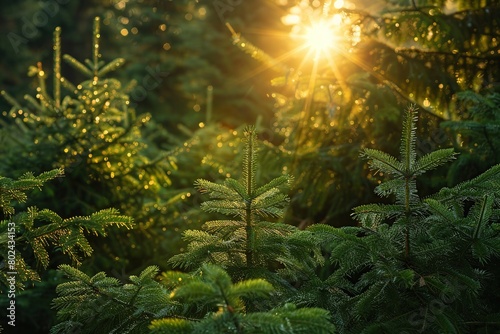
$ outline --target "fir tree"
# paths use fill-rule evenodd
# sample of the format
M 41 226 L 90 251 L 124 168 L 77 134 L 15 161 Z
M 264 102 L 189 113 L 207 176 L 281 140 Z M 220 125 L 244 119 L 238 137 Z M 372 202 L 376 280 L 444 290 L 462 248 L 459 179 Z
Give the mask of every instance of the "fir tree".
M 47 195 L 36 198 L 38 204 L 50 208 L 62 215 L 86 215 L 103 208 L 116 207 L 126 214 L 133 216 L 138 223 L 135 230 L 127 233 L 127 239 L 140 239 L 163 232 L 162 212 L 167 211 L 167 203 L 171 196 L 165 189 L 171 183 L 168 173 L 175 168 L 175 160 L 170 153 L 159 149 L 149 141 L 143 133 L 143 128 L 151 119 L 150 114 L 136 115 L 134 108 L 130 107 L 130 99 L 126 85 L 109 74 L 123 66 L 125 59 L 118 58 L 106 63 L 101 59 L 100 42 L 101 36 L 100 21 L 98 17 L 94 21 L 92 57 L 82 62 L 71 56 L 61 52 L 61 29 L 57 28 L 54 33 L 54 48 L 52 84 L 47 84 L 48 73 L 40 63 L 30 68 L 29 73 L 37 79 L 37 93 L 35 97 L 26 94 L 23 104 L 2 90 L 2 95 L 13 105 L 8 114 L 11 123 L 1 129 L 4 144 L 1 150 L 3 158 L 2 173 L 15 177 L 26 171 L 40 172 L 53 168 L 65 168 L 67 181 L 47 188 Z M 100 253 L 114 259 L 119 258 L 123 265 L 141 266 L 135 262 L 142 256 L 135 257 L 121 245 L 120 237 L 113 235 L 109 242 L 114 245 Z M 63 60 L 86 78 L 78 84 L 74 84 L 61 74 Z M 151 247 L 142 246 L 141 253 L 153 254 L 158 245 L 150 243 Z M 25 162 L 21 168 L 17 165 L 20 158 Z M 156 222 L 156 228 L 147 229 Z
M 61 284 L 57 288 L 58 297 L 53 300 L 54 307 L 58 310 L 57 317 L 60 322 L 51 329 L 51 333 L 66 333 L 70 332 L 87 333 L 149 333 L 147 326 L 153 319 L 172 314 L 178 305 L 170 300 L 168 292 L 162 285 L 155 280 L 159 269 L 155 266 L 150 266 L 143 270 L 139 276 L 129 276 L 130 283 L 122 284 L 118 279 L 107 276 L 103 271 L 91 277 L 77 269 L 63 264 L 60 269 L 72 280 Z
M 367 148 L 363 150 L 363 156 L 369 159 L 370 169 L 389 175 L 393 179 L 378 186 L 375 190 L 378 195 L 383 197 L 394 195 L 396 204 L 389 207 L 385 205 L 369 205 L 357 207 L 354 211 L 355 215 L 364 226 L 377 225 L 380 221 L 390 217 L 405 227 L 405 256 L 409 257 L 411 248 L 410 235 L 411 225 L 415 225 L 415 219 L 420 214 L 419 209 L 420 201 L 416 186 L 416 178 L 420 175 L 441 165 L 454 158 L 453 149 L 444 149 L 435 151 L 417 159 L 416 144 L 416 126 L 417 116 L 415 106 L 408 107 L 403 123 L 403 131 L 401 139 L 400 153 L 401 157 L 399 161 L 394 157 L 383 152 Z
M 283 74 L 273 82 L 281 94 L 276 94 L 277 118 L 267 136 L 262 168 L 257 169 L 254 130 L 248 128 L 242 180 L 230 179 L 237 173 L 224 154 L 234 156 L 235 146 L 228 145 L 215 157 L 201 151 L 202 158 L 186 156 L 193 147 L 221 147 L 226 139 L 207 112 L 206 124 L 196 117 L 185 123 L 190 127 L 200 126 L 193 138 L 182 144 L 185 161 L 209 161 L 212 181 L 198 180 L 195 187 L 212 198 L 202 204 L 205 214 L 196 218 L 230 216 L 205 223 L 202 230 L 191 229 L 183 234 L 189 243 L 186 252 L 173 257 L 169 263 L 196 271 L 190 274 L 168 272 L 157 281 L 158 268 L 152 265 L 136 276 L 122 273 L 124 283 L 101 272 L 93 277 L 67 265 L 59 267 L 72 281 L 60 285 L 54 302 L 61 323 L 53 327 L 53 332 L 178 333 L 218 332 L 241 333 L 333 332 L 332 320 L 341 333 L 430 333 L 489 332 L 498 330 L 499 266 L 499 165 L 470 180 L 491 165 L 496 147 L 496 94 L 483 99 L 474 93 L 497 81 L 498 6 L 493 2 L 429 2 L 390 1 L 384 6 L 334 8 L 333 1 L 300 2 L 304 14 L 329 19 L 339 14 L 352 25 L 332 67 L 330 61 L 311 63 L 311 75 L 304 74 L 309 68 L 290 69 L 233 31 L 234 44 Z M 29 70 L 40 81 L 36 98 L 27 98 L 28 109 L 4 92 L 4 96 L 13 106 L 0 131 L 2 164 L 0 185 L 7 195 L 0 200 L 6 216 L 21 227 L 15 239 L 44 268 L 48 262 L 49 243 L 64 251 L 75 261 L 92 251 L 84 231 L 107 233 L 103 225 L 130 225 L 112 210 L 89 213 L 114 204 L 140 219 L 139 229 L 153 242 L 141 242 L 132 231 L 129 251 L 123 237 L 114 237 L 103 248 L 109 257 L 125 262 L 134 257 L 145 267 L 144 260 L 154 262 L 170 232 L 149 227 L 166 222 L 192 219 L 172 206 L 187 190 L 169 192 L 163 187 L 171 182 L 169 171 L 176 166 L 170 155 L 150 144 L 164 139 L 153 123 L 146 133 L 139 127 L 148 116 L 136 116 L 128 103 L 131 92 L 105 72 L 122 66 L 122 58 L 105 65 L 99 60 L 99 32 L 95 28 L 92 59 L 82 63 L 70 56 L 63 57 L 87 79 L 76 86 L 60 75 L 59 29 L 55 32 L 54 84 L 46 85 L 47 70 L 39 64 Z M 455 121 L 442 124 L 457 135 L 449 140 L 466 152 L 481 155 L 480 168 L 463 176 L 464 182 L 429 195 L 429 171 L 445 175 L 438 167 L 454 158 L 452 150 L 436 150 L 449 139 L 433 145 L 433 152 L 418 156 L 417 136 L 436 126 L 443 118 Z M 184 17 L 171 21 L 156 7 L 148 8 L 152 24 L 141 26 L 141 1 L 115 4 L 120 15 L 117 33 L 141 30 L 170 31 L 164 49 L 184 29 L 190 38 L 183 52 L 197 53 L 193 39 L 203 26 L 188 23 L 205 8 L 192 6 Z M 195 56 L 181 65 L 165 53 L 159 56 L 147 51 L 149 59 L 166 60 L 185 75 L 175 83 L 197 111 L 203 105 L 206 82 L 197 78 L 215 73 Z M 32 198 L 62 214 L 31 208 L 14 216 L 12 200 L 24 200 L 24 190 L 60 172 L 54 171 L 35 177 L 24 172 L 32 169 L 36 173 L 65 166 L 70 183 L 44 188 L 57 195 L 37 193 Z M 381 182 L 374 190 L 384 201 L 356 207 L 353 216 L 359 226 L 339 229 L 320 224 L 303 231 L 280 222 L 286 219 L 303 227 L 314 222 L 345 224 L 337 220 L 354 205 L 369 202 L 367 194 L 375 180 Z M 286 161 L 297 178 L 291 200 L 280 191 L 290 182 L 285 175 L 257 187 L 260 170 L 268 171 Z M 418 130 L 415 107 L 402 113 L 394 107 L 401 99 L 416 102 L 425 113 Z M 404 119 L 398 159 L 391 129 L 402 114 Z M 232 96 L 231 81 L 221 76 L 215 88 L 216 96 Z M 468 104 L 466 113 L 454 108 L 452 95 L 465 88 L 472 91 L 461 96 Z M 450 174 L 476 163 L 473 155 L 464 155 Z M 38 278 L 29 260 L 18 260 L 27 264 L 24 277 Z M 189 2 L 163 4 L 163 8 L 176 9 Z M 365 178 L 368 167 L 384 174 Z M 356 161 L 360 148 L 370 163 Z M 199 170 L 179 171 L 181 178 Z M 331 266 L 319 267 L 325 255 Z M 18 167 L 20 157 L 25 163 L 26 171 Z M 248 105 L 244 99 L 236 104 L 247 109 Z M 384 150 L 365 149 L 373 144 Z M 77 214 L 88 217 L 61 218 Z M 233 92 L 245 91 L 243 84 Z M 185 119 L 168 115 L 164 119 Z M 149 141 L 143 134 L 154 133 Z M 10 221 L 0 225 L 8 230 Z
M 0 134 L 2 163 L 0 167 L 0 175 L 15 179 L 30 171 L 36 175 L 55 168 L 65 168 L 65 180 L 46 184 L 43 192 L 35 192 L 30 196 L 28 204 L 48 209 L 58 215 L 45 218 L 44 222 L 57 224 L 66 223 L 65 218 L 77 216 L 93 220 L 101 219 L 104 214 L 110 215 L 117 214 L 110 207 L 119 209 L 123 214 L 134 217 L 136 224 L 125 230 L 110 226 L 107 242 L 103 243 L 92 233 L 82 241 L 85 253 L 90 254 L 90 245 L 95 255 L 86 259 L 85 266 L 102 269 L 113 266 L 117 272 L 142 269 L 147 266 L 144 259 L 156 262 L 155 257 L 162 258 L 164 253 L 172 253 L 177 244 L 163 243 L 166 227 L 170 222 L 165 212 L 178 210 L 175 204 L 181 200 L 179 192 L 185 193 L 185 189 L 170 193 L 167 189 L 171 181 L 168 174 L 176 166 L 171 153 L 157 148 L 145 134 L 144 128 L 151 118 L 149 114 L 136 115 L 135 109 L 130 106 L 130 97 L 127 85 L 116 78 L 114 73 L 125 64 L 122 57 L 105 63 L 101 54 L 101 40 L 104 35 L 100 29 L 101 20 L 97 18 L 94 22 L 91 57 L 81 61 L 69 55 L 63 55 L 61 41 L 62 29 L 58 28 L 54 31 L 53 70 L 49 70 L 39 62 L 36 66 L 31 66 L 28 73 L 36 79 L 37 95 L 26 94 L 23 101 L 11 97 L 9 93 L 2 91 L 2 96 L 13 106 L 9 112 L 4 112 Z M 43 288 L 30 289 L 22 296 L 25 302 L 19 310 L 19 322 L 42 332 L 48 330 L 52 318 L 46 315 L 48 296 L 51 284 L 55 287 L 59 278 L 55 272 L 55 265 L 67 261 L 62 257 L 50 262 L 45 273 Z M 63 250 L 80 252 L 78 244 L 80 237 L 74 224 L 70 240 L 76 247 Z M 54 239 L 55 245 L 62 245 L 65 241 L 61 236 L 61 241 Z M 72 67 L 77 74 L 73 75 L 67 67 Z M 101 217 L 91 216 L 100 211 Z M 23 311 L 30 306 L 33 312 Z M 43 216 L 44 212 L 36 212 L 37 216 Z M 83 79 L 76 84 L 77 77 Z M 77 219 L 76 223 L 85 224 Z M 50 244 L 51 240 L 42 239 Z
M 298 308 L 292 304 L 286 304 L 268 311 L 252 312 L 246 307 L 245 301 L 272 297 L 273 286 L 263 279 L 256 279 L 244 280 L 233 284 L 229 275 L 219 267 L 211 264 L 204 264 L 196 274 L 187 280 L 181 279 L 180 275 L 173 272 L 165 276 L 175 278 L 182 282 L 170 295 L 176 300 L 182 301 L 183 305 L 195 306 L 199 309 L 206 309 L 210 310 L 217 304 L 217 311 L 208 313 L 200 320 L 172 318 L 153 321 L 150 327 L 153 333 L 270 333 L 333 333 L 334 328 L 328 320 L 329 316 L 327 311 L 317 308 Z
M 382 182 L 375 190 L 379 196 L 390 196 L 395 204 L 370 204 L 356 207 L 353 214 L 360 226 L 337 229 L 324 225 L 315 225 L 309 229 L 322 239 L 334 268 L 333 274 L 322 281 L 318 281 L 316 288 L 336 289 L 341 298 L 331 305 L 333 313 L 338 310 L 342 317 L 336 321 L 345 333 L 414 333 L 421 332 L 432 333 L 441 332 L 445 333 L 472 332 L 497 329 L 498 323 L 490 320 L 498 316 L 498 308 L 491 304 L 489 293 L 498 293 L 493 290 L 482 290 L 490 287 L 488 275 L 494 271 L 500 255 L 500 245 L 498 235 L 498 188 L 500 166 L 495 166 L 480 176 L 449 189 L 445 188 L 429 198 L 423 199 L 417 193 L 416 178 L 452 159 L 455 155 L 451 149 L 437 150 L 418 158 L 416 154 L 416 114 L 414 107 L 410 107 L 405 117 L 401 142 L 400 160 L 386 153 L 372 149 L 365 149 L 362 154 L 369 159 L 369 168 L 388 175 L 389 179 Z
M 211 199 L 201 204 L 204 211 L 218 213 L 228 216 L 234 219 L 209 221 L 203 225 L 203 230 L 186 230 L 183 237 L 189 242 L 186 252 L 170 258 L 172 264 L 186 268 L 195 268 L 204 263 L 212 263 L 221 265 L 237 278 L 246 277 L 265 277 L 273 282 L 282 280 L 272 273 L 274 268 L 286 275 L 299 278 L 309 271 L 320 261 L 321 257 L 308 232 L 298 231 L 296 227 L 273 221 L 282 217 L 284 209 L 288 201 L 288 197 L 280 191 L 280 187 L 287 186 L 291 179 L 286 174 L 276 178 L 261 186 L 257 186 L 257 143 L 255 129 L 247 128 L 245 132 L 245 146 L 241 182 L 231 178 L 226 179 L 222 185 L 202 179 L 196 180 L 196 185 L 201 192 L 209 194 Z

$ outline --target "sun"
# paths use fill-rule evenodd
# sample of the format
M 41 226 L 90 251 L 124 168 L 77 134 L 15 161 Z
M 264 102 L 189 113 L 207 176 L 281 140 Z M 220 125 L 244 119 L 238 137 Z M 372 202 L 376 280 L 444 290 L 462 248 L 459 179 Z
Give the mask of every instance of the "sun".
M 311 25 L 305 28 L 304 38 L 306 46 L 316 53 L 324 53 L 331 49 L 335 46 L 336 35 L 335 26 L 331 23 L 324 20 L 320 20 L 322 21 L 312 23 Z

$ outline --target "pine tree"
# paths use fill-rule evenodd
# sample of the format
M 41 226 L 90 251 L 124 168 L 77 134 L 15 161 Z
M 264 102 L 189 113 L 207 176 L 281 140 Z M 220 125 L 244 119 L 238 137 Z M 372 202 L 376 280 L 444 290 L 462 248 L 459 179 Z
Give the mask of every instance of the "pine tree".
M 5 2 L 1 3 L 0 20 L 4 23 L 0 28 L 2 39 L 0 46 L 0 51 L 3 55 L 0 67 L 0 89 L 8 89 L 10 94 L 20 99 L 26 94 L 26 87 L 30 86 L 32 80 L 25 75 L 27 68 L 37 61 L 51 58 L 51 52 L 47 45 L 51 45 L 52 33 L 56 27 L 61 25 L 65 30 L 65 36 L 70 40 L 78 40 L 79 34 L 73 31 L 70 27 L 83 24 L 87 22 L 73 19 L 79 14 L 79 1 L 64 2 L 47 2 L 41 3 L 34 0 L 28 0 L 21 2 Z M 0 99 L 0 111 L 8 110 L 9 104 L 4 99 Z
M 32 193 L 27 204 L 51 210 L 59 215 L 45 218 L 45 222 L 61 224 L 71 217 L 88 217 L 93 220 L 103 217 L 91 216 L 96 212 L 109 215 L 116 213 L 108 208 L 117 208 L 124 214 L 133 217 L 136 224 L 127 230 L 109 226 L 107 242 L 103 243 L 93 232 L 84 241 L 85 252 L 90 253 L 89 246 L 94 250 L 92 257 L 87 257 L 84 265 L 99 270 L 113 266 L 117 272 L 139 271 L 148 265 L 144 259 L 156 263 L 167 254 L 172 254 L 180 241 L 164 242 L 165 231 L 170 224 L 167 212 L 176 212 L 183 190 L 168 191 L 170 180 L 168 173 L 176 167 L 172 153 L 160 149 L 146 136 L 145 125 L 153 126 L 149 114 L 137 115 L 131 105 L 127 85 L 117 79 L 113 73 L 124 65 L 124 58 L 117 58 L 108 63 L 102 61 L 100 19 L 95 19 L 91 57 L 83 61 L 62 53 L 61 39 L 62 29 L 54 30 L 53 71 L 49 70 L 40 63 L 30 68 L 30 75 L 36 77 L 37 95 L 26 94 L 22 102 L 3 90 L 2 95 L 12 106 L 2 123 L 0 130 L 0 153 L 2 160 L 0 175 L 15 179 L 30 171 L 36 175 L 55 168 L 65 168 L 65 180 L 46 184 L 43 192 Z M 47 332 L 52 318 L 48 313 L 46 304 L 50 294 L 60 278 L 54 269 L 56 265 L 68 261 L 57 252 L 44 273 L 44 281 L 22 294 L 23 307 L 31 307 L 33 312 L 19 311 L 19 322 L 34 331 Z M 79 238 L 78 233 L 72 232 L 71 238 Z M 71 239 L 78 251 L 77 240 Z M 72 74 L 68 67 L 74 68 L 76 74 Z M 82 78 L 81 82 L 73 84 L 78 78 Z
M 353 214 L 361 226 L 336 229 L 326 225 L 315 225 L 308 229 L 322 239 L 330 257 L 334 272 L 315 287 L 336 289 L 341 297 L 331 307 L 332 312 L 338 311 L 344 316 L 337 320 L 345 333 L 415 333 L 419 332 L 434 333 L 441 332 L 446 333 L 473 332 L 498 328 L 498 323 L 490 319 L 498 319 L 499 308 L 492 305 L 489 294 L 497 294 L 494 288 L 490 288 L 489 275 L 495 273 L 500 254 L 500 244 L 498 236 L 498 187 L 500 166 L 496 165 L 478 177 L 450 188 L 444 188 L 436 194 L 424 199 L 417 192 L 416 181 L 426 172 L 454 158 L 452 149 L 437 150 L 420 157 L 416 156 L 416 110 L 411 106 L 405 115 L 399 160 L 384 152 L 366 148 L 361 154 L 369 160 L 370 169 L 388 176 L 375 190 L 379 196 L 390 196 L 394 204 L 371 204 L 355 207 Z
M 233 30 L 233 42 L 253 57 L 277 69 L 276 90 L 277 121 L 267 130 L 261 168 L 257 168 L 255 131 L 249 127 L 245 143 L 243 177 L 238 181 L 230 177 L 237 174 L 233 161 L 238 147 L 228 133 L 214 125 L 209 101 L 214 90 L 207 90 L 207 101 L 202 96 L 209 81 L 198 80 L 210 66 L 197 55 L 181 65 L 164 53 L 158 56 L 148 51 L 148 59 L 166 60 L 184 74 L 175 87 L 193 96 L 186 98 L 196 111 L 207 103 L 207 116 L 204 121 L 199 115 L 178 128 L 192 138 L 181 144 L 182 162 L 191 169 L 179 171 L 181 190 L 167 191 L 165 188 L 171 182 L 170 171 L 176 167 L 170 155 L 152 145 L 166 138 L 178 142 L 147 119 L 148 116 L 136 116 L 129 103 L 133 87 L 122 88 L 122 83 L 105 72 L 121 67 L 123 58 L 106 65 L 100 61 L 98 29 L 94 29 L 93 57 L 84 63 L 70 56 L 60 57 L 59 30 L 55 30 L 54 85 L 46 85 L 47 70 L 40 64 L 29 70 L 39 81 L 37 98 L 27 97 L 28 109 L 4 92 L 4 97 L 14 106 L 0 129 L 1 154 L 7 164 L 0 166 L 0 201 L 5 215 L 21 228 L 16 240 L 34 260 L 23 259 L 23 280 L 39 278 L 31 263 L 38 261 L 43 269 L 49 263 L 50 243 L 65 252 L 78 264 L 81 255 L 90 255 L 92 240 L 89 240 L 84 230 L 105 234 L 105 225 L 131 226 L 112 210 L 90 213 L 115 204 L 139 220 L 140 237 L 133 231 L 126 235 L 132 239 L 125 244 L 123 235 L 112 237 L 103 247 L 108 259 L 118 259 L 120 269 L 135 258 L 142 268 L 174 246 L 164 246 L 173 229 L 165 231 L 165 222 L 217 219 L 204 223 L 203 230 L 190 229 L 183 234 L 189 244 L 186 251 L 173 257 L 169 263 L 194 272 L 191 273 L 167 272 L 157 281 L 159 268 L 149 265 L 140 275 L 121 274 L 122 281 L 102 272 L 92 276 L 65 264 L 60 271 L 71 279 L 58 287 L 59 297 L 54 300 L 60 322 L 52 330 L 55 333 L 82 332 L 146 333 L 333 333 L 332 321 L 341 333 L 486 333 L 498 330 L 500 292 L 495 278 L 499 276 L 499 166 L 496 165 L 473 179 L 469 179 L 490 167 L 496 156 L 496 93 L 483 98 L 478 94 L 486 86 L 493 89 L 499 71 L 496 53 L 498 35 L 498 7 L 495 2 L 389 1 L 386 6 L 337 8 L 342 1 L 300 1 L 303 15 L 325 20 L 340 15 L 352 27 L 343 34 L 346 39 L 332 54 L 337 53 L 334 66 L 326 59 L 292 71 L 293 58 L 285 66 Z M 162 8 L 180 8 L 192 4 L 184 18 L 166 19 L 156 6 L 143 10 L 141 1 L 131 1 L 113 5 L 120 15 L 116 33 L 128 32 L 138 42 L 133 30 L 169 31 L 175 39 L 176 31 L 188 30 L 185 51 L 191 54 L 200 49 L 191 41 L 203 28 L 188 22 L 206 8 L 191 1 L 164 4 Z M 12 200 L 24 200 L 23 191 L 59 173 L 58 169 L 37 177 L 26 173 L 27 169 L 37 173 L 65 166 L 69 184 L 49 185 L 30 199 L 54 211 L 31 208 L 14 216 Z M 194 184 L 209 200 L 202 204 L 203 215 L 188 214 L 177 198 L 194 197 L 187 175 L 198 172 L 192 161 L 209 162 L 200 169 L 211 174 Z M 383 198 L 355 208 L 353 218 L 360 226 L 340 228 L 319 224 L 302 231 L 284 221 L 303 227 L 317 221 L 335 225 L 349 221 L 344 217 L 353 205 L 370 202 L 368 192 L 376 182 L 375 194 Z M 458 158 L 447 182 L 449 186 L 429 196 L 444 181 L 433 182 L 449 172 L 437 167 L 455 158 L 451 149 L 438 149 L 448 141 L 467 153 Z M 62 77 L 59 68 L 63 58 L 87 79 L 76 85 Z M 220 76 L 214 92 L 219 97 L 244 92 L 244 85 L 233 88 L 232 82 Z M 291 199 L 281 192 L 291 182 L 285 174 L 273 179 L 285 161 L 297 177 Z M 441 123 L 455 135 L 435 143 L 429 131 Z M 423 114 L 417 129 L 416 107 L 403 112 L 395 108 L 403 99 L 419 104 Z M 404 119 L 398 159 L 392 130 L 402 114 Z M 459 179 L 465 181 L 453 187 L 457 172 L 478 168 Z M 431 143 L 432 151 L 419 156 L 421 143 Z M 138 25 L 145 11 L 151 14 L 151 24 Z M 466 109 L 455 108 L 453 93 L 466 104 Z M 93 258 L 95 267 L 105 267 L 100 256 Z M 268 182 L 257 182 L 264 169 Z M 369 168 L 381 173 L 365 178 Z M 1 221 L 4 231 L 10 228 L 11 221 Z M 367 164 L 357 160 L 360 148 Z M 252 109 L 243 99 L 235 104 Z M 184 116 L 165 116 L 165 119 L 181 120 Z M 143 236 L 154 242 L 137 242 Z M 25 171 L 17 164 L 22 157 Z M 326 256 L 329 266 L 320 266 Z M 365 148 L 375 145 L 384 151 Z M 222 148 L 212 155 L 210 148 Z
M 130 283 L 122 284 L 118 279 L 107 276 L 103 271 L 91 277 L 79 270 L 67 265 L 63 265 L 59 268 L 72 280 L 61 284 L 57 288 L 58 297 L 53 300 L 53 305 L 58 310 L 57 317 L 60 322 L 51 329 L 51 333 L 66 333 L 70 332 L 89 333 L 148 333 L 147 326 L 153 319 L 171 314 L 179 306 L 169 299 L 168 291 L 155 279 L 159 269 L 155 266 L 148 267 L 141 272 L 139 276 L 129 276 Z
M 3 90 L 2 94 L 12 105 L 9 123 L 1 129 L 4 144 L 1 150 L 3 163 L 0 169 L 4 174 L 15 177 L 27 171 L 38 173 L 53 168 L 65 168 L 67 181 L 47 188 L 47 194 L 36 198 L 38 204 L 49 208 L 62 215 L 86 215 L 98 210 L 111 207 L 119 208 L 124 214 L 133 215 L 138 223 L 134 231 L 129 231 L 126 236 L 112 236 L 108 242 L 113 245 L 106 250 L 102 249 L 101 255 L 122 261 L 123 266 L 142 266 L 141 255 L 135 256 L 121 245 L 120 237 L 136 239 L 160 234 L 166 222 L 162 220 L 162 212 L 166 211 L 171 196 L 166 189 L 171 182 L 168 174 L 175 168 L 175 160 L 170 153 L 159 149 L 148 140 L 143 133 L 143 128 L 151 119 L 150 114 L 136 115 L 134 108 L 130 107 L 130 100 L 126 86 L 109 74 L 124 65 L 124 58 L 117 58 L 108 63 L 101 60 L 100 45 L 100 19 L 96 18 L 94 22 L 92 57 L 82 62 L 67 54 L 61 55 L 61 29 L 57 28 L 54 33 L 54 49 L 52 85 L 47 84 L 48 73 L 40 63 L 30 68 L 30 75 L 36 77 L 38 86 L 36 97 L 26 95 L 24 103 L 19 102 Z M 62 75 L 61 70 L 63 60 L 86 78 L 78 84 L 74 84 Z M 158 248 L 158 244 L 143 245 L 139 253 L 152 255 Z M 23 167 L 19 168 L 19 158 L 24 160 Z M 148 228 L 155 224 L 155 228 Z
M 322 259 L 308 232 L 298 231 L 296 227 L 273 221 L 282 217 L 288 198 L 280 189 L 290 183 L 290 177 L 285 174 L 276 178 L 261 186 L 257 186 L 257 144 L 255 128 L 247 128 L 245 132 L 245 146 L 241 182 L 231 178 L 226 179 L 222 185 L 202 179 L 196 181 L 197 188 L 203 193 L 209 194 L 211 200 L 202 203 L 202 210 L 229 216 L 234 219 L 208 221 L 203 226 L 203 230 L 188 230 L 184 232 L 184 237 L 189 243 L 186 251 L 171 258 L 170 263 L 185 268 L 197 268 L 203 263 L 212 263 L 222 265 L 234 278 L 264 277 L 274 283 L 282 281 L 273 271 L 272 267 L 286 276 L 299 278 L 309 271 Z
M 245 301 L 272 297 L 273 286 L 263 279 L 256 279 L 244 280 L 233 284 L 229 275 L 219 267 L 211 264 L 204 264 L 193 278 L 189 276 L 188 280 L 180 279 L 178 273 L 173 272 L 165 276 L 175 278 L 182 282 L 177 288 L 172 291 L 171 296 L 176 300 L 182 301 L 183 305 L 194 307 L 198 309 L 212 309 L 213 305 L 217 305 L 217 311 L 208 313 L 200 320 L 172 318 L 153 321 L 151 328 L 153 333 L 276 333 L 306 333 L 310 332 L 319 333 L 333 333 L 334 328 L 328 320 L 329 316 L 325 310 L 317 308 L 298 308 L 292 304 L 286 304 L 268 311 L 252 312 L 246 306 Z
M 370 169 L 389 175 L 393 179 L 380 184 L 375 190 L 378 195 L 383 197 L 394 195 L 396 204 L 389 208 L 385 205 L 370 205 L 357 207 L 354 211 L 355 215 L 364 226 L 377 225 L 381 220 L 391 217 L 405 227 L 405 249 L 404 253 L 406 257 L 410 257 L 410 231 L 416 217 L 420 214 L 419 209 L 420 202 L 416 186 L 416 178 L 426 172 L 433 169 L 454 158 L 453 149 L 444 149 L 435 151 L 417 159 L 416 144 L 416 126 L 417 116 L 415 106 L 410 106 L 407 111 L 403 124 L 403 132 L 401 140 L 400 153 L 401 157 L 399 161 L 394 157 L 383 152 L 367 148 L 363 150 L 363 156 L 369 159 Z M 378 214 L 379 209 L 382 213 Z

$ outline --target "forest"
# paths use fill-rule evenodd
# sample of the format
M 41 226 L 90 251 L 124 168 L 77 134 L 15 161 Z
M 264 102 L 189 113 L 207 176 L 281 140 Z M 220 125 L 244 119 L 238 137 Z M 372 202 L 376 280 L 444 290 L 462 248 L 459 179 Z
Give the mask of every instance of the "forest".
M 500 3 L 496 0 L 28 0 L 0 2 L 0 333 L 61 334 L 258 334 L 411 334 L 500 334 Z

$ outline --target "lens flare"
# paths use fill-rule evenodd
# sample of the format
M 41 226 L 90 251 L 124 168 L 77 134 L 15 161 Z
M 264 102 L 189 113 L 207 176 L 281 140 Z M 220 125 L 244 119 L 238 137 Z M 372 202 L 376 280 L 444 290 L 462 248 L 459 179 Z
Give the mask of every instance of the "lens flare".
M 322 18 L 316 21 L 312 21 L 312 23 L 307 26 L 303 27 L 304 31 L 303 35 L 304 43 L 307 48 L 315 53 L 315 59 L 321 54 L 323 54 L 327 57 L 331 57 L 331 53 L 335 48 L 339 47 L 338 43 L 343 43 L 340 41 L 345 40 L 344 31 L 347 28 L 341 14 L 333 14 L 328 19 Z
M 317 52 L 324 52 L 330 49 L 334 46 L 335 42 L 335 32 L 331 24 L 325 21 L 321 21 L 319 22 L 313 23 L 310 27 L 306 28 L 305 41 L 308 47 Z

